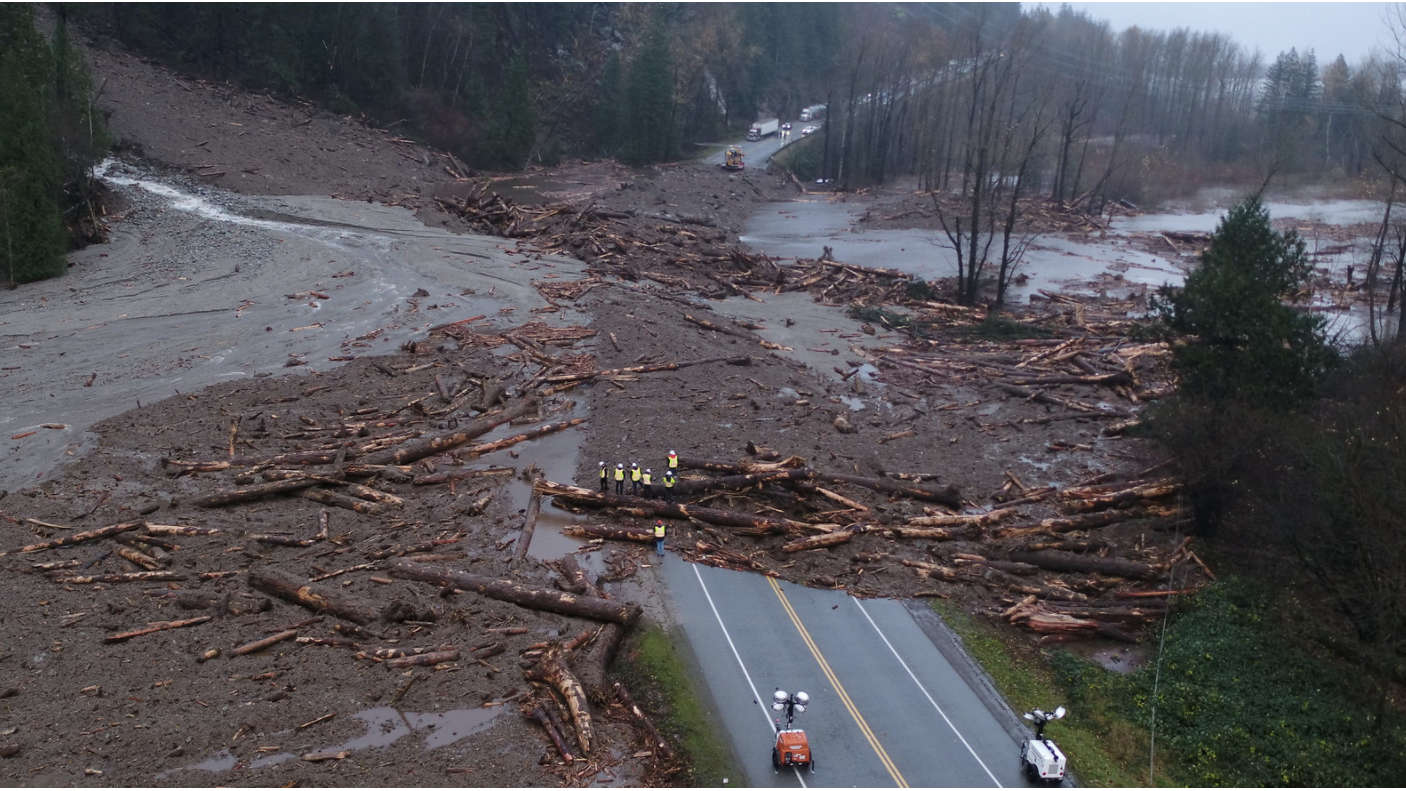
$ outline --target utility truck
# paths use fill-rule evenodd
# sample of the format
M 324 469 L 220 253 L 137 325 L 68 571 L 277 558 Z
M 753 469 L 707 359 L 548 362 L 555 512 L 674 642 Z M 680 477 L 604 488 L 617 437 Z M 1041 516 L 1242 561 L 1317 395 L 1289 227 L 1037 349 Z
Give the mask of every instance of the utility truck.
M 816 104 L 803 109 L 800 114 L 799 119 L 804 122 L 816 121 L 820 120 L 824 117 L 827 107 L 825 104 Z
M 758 141 L 763 138 L 777 133 L 780 127 L 779 119 L 773 118 L 755 122 L 749 129 L 745 136 L 748 141 Z

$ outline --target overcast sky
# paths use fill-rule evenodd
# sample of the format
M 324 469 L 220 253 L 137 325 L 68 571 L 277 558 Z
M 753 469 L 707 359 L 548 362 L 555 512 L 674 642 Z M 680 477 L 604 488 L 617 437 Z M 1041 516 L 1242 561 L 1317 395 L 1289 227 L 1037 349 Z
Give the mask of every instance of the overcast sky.
M 1167 31 L 1183 26 L 1195 31 L 1227 33 L 1248 50 L 1259 49 L 1268 63 L 1282 51 L 1295 47 L 1301 53 L 1310 48 L 1314 50 L 1319 64 L 1324 66 L 1341 53 L 1351 65 L 1368 54 L 1373 47 L 1390 44 L 1381 15 L 1389 3 L 1349 2 L 1069 2 L 1070 6 L 1086 12 L 1092 19 L 1108 21 L 1115 33 L 1132 26 Z M 1037 3 L 1057 10 L 1060 3 Z

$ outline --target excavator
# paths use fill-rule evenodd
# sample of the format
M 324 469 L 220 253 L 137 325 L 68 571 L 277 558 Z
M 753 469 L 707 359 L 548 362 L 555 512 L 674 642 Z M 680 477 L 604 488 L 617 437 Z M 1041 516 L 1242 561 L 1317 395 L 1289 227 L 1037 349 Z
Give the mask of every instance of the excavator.
M 725 160 L 722 167 L 728 170 L 741 170 L 745 168 L 743 153 L 740 147 L 736 145 L 730 145 L 725 152 Z
M 815 772 L 815 762 L 805 731 L 793 727 L 794 714 L 805 712 L 810 699 L 807 693 L 799 691 L 792 696 L 778 688 L 773 695 L 772 709 L 778 712 L 785 711 L 786 724 L 783 728 L 779 717 L 775 719 L 777 731 L 775 745 L 772 752 L 773 769 L 780 770 L 786 767 L 806 767 Z

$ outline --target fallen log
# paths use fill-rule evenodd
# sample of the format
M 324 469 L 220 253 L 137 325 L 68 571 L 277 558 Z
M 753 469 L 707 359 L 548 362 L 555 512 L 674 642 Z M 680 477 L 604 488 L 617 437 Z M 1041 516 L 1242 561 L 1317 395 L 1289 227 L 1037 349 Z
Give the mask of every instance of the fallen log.
M 541 507 L 542 495 L 534 489 L 530 494 L 528 506 L 513 557 L 509 563 L 509 567 L 513 567 L 525 558 L 532 540 Z M 535 467 L 530 470 L 529 482 L 534 482 L 542 475 Z
M 523 396 L 505 405 L 501 411 L 475 419 L 458 431 L 418 440 L 395 449 L 387 449 L 371 453 L 361 460 L 363 464 L 380 464 L 401 465 L 457 448 L 526 413 L 534 404 L 533 396 Z
M 744 489 L 763 483 L 776 483 L 805 480 L 811 478 L 811 471 L 807 469 L 779 469 L 745 474 L 697 479 L 677 480 L 673 488 L 674 495 L 687 495 L 720 488 L 735 489 Z
M 790 553 L 825 548 L 846 543 L 854 537 L 855 533 L 848 530 L 839 530 L 832 532 L 815 535 L 800 539 L 784 544 L 781 548 L 781 552 Z
M 367 486 L 351 483 L 343 484 L 343 490 L 352 496 L 359 499 L 393 507 L 400 507 L 404 505 L 404 500 L 398 496 Z
M 1132 374 L 1125 370 L 1106 374 L 1081 376 L 1050 376 L 1010 380 L 1013 385 L 1050 385 L 1073 384 L 1085 384 L 1104 385 L 1112 387 L 1135 384 Z
M 560 647 L 554 644 L 536 665 L 524 672 L 527 679 L 545 683 L 554 688 L 565 702 L 570 713 L 582 752 L 588 755 L 594 750 L 594 736 L 592 719 L 586 694 L 580 683 L 563 660 Z
M 834 525 L 816 525 L 778 517 L 769 517 L 697 506 L 663 502 L 630 495 L 618 495 L 602 493 L 579 487 L 538 479 L 533 489 L 571 503 L 617 508 L 633 516 L 644 517 L 668 516 L 673 518 L 694 519 L 712 524 L 755 529 L 767 533 L 780 533 L 814 530 L 828 531 L 834 529 Z
M 562 733 L 544 711 L 540 705 L 524 712 L 524 717 L 537 723 L 547 734 L 564 761 L 568 763 L 574 762 L 575 758 L 567 744 Z
M 1073 531 L 1097 528 L 1123 521 L 1144 518 L 1149 515 L 1144 509 L 1111 511 L 1075 516 L 1050 518 L 1034 523 L 1007 526 L 994 531 L 994 537 L 1001 539 L 1019 538 L 1032 535 L 1065 533 Z
M 1164 498 L 1178 493 L 1182 487 L 1180 483 L 1172 479 L 1164 480 L 1092 497 L 1072 498 L 1061 492 L 1061 497 L 1066 500 L 1067 507 L 1072 511 L 1085 512 L 1122 508 L 1148 500 Z
M 143 530 L 149 534 L 159 536 L 207 536 L 218 535 L 221 531 L 215 528 L 206 528 L 183 525 L 164 525 L 147 523 Z
M 731 365 L 749 365 L 751 361 L 747 355 L 735 356 L 715 357 L 698 360 L 600 370 L 580 373 L 562 374 L 545 377 L 544 382 L 555 383 L 587 380 L 603 376 L 613 376 L 627 374 L 677 370 L 681 368 L 718 362 L 725 362 Z
M 940 514 L 914 518 L 907 522 L 908 527 L 926 527 L 966 525 L 985 525 L 994 524 L 1015 515 L 1018 511 L 1014 508 L 1008 507 L 977 514 Z
M 344 508 L 355 512 L 367 514 L 377 514 L 385 509 L 381 504 L 344 495 L 324 489 L 310 488 L 302 492 L 303 497 L 325 505 L 329 505 Z
M 300 490 L 333 481 L 326 477 L 309 475 L 258 484 L 214 493 L 193 500 L 192 504 L 198 507 L 208 508 L 217 507 L 259 498 L 273 494 L 277 494 Z
M 390 659 L 385 662 L 386 666 L 392 668 L 400 668 L 420 666 L 430 666 L 447 662 L 460 660 L 460 653 L 458 649 L 438 651 Z
M 165 564 L 157 559 L 146 554 L 126 546 L 120 546 L 114 550 L 117 555 L 139 567 L 149 571 L 157 571 L 163 569 Z
M 635 702 L 625 686 L 621 682 L 615 681 L 612 686 L 615 695 L 635 719 L 641 728 L 646 732 L 651 748 L 656 755 L 666 760 L 673 759 L 673 750 L 662 736 L 649 718 Z
M 448 471 L 421 476 L 413 480 L 413 484 L 417 486 L 432 485 L 479 477 L 511 475 L 516 472 L 516 468 L 506 467 L 492 467 L 483 469 L 463 470 Z
M 586 422 L 586 418 L 576 418 L 568 420 L 547 424 L 519 434 L 492 442 L 468 447 L 459 453 L 460 456 L 467 456 L 474 457 L 501 450 L 516 444 L 579 425 Z
M 297 539 L 290 536 L 261 534 L 248 535 L 249 539 L 261 543 L 273 545 L 305 548 L 311 546 L 316 543 L 317 539 Z
M 116 573 L 56 578 L 55 581 L 62 584 L 87 584 L 110 583 L 139 582 L 164 582 L 183 581 L 188 577 L 184 573 L 167 571 L 142 571 L 144 572 Z
M 182 620 L 150 623 L 147 628 L 126 632 L 104 636 L 104 643 L 112 643 L 124 641 L 133 638 L 166 630 L 203 624 L 212 620 L 214 616 L 199 616 L 199 617 Z
M 695 458 L 679 457 L 679 464 L 681 468 L 738 474 L 753 474 L 801 469 L 806 467 L 806 460 L 799 456 L 791 456 L 779 461 L 755 461 L 744 459 L 736 462 L 708 460 Z
M 905 566 L 915 569 L 920 575 L 949 582 L 964 582 L 972 580 L 960 576 L 956 569 L 927 562 L 904 559 L 900 562 Z
M 264 649 L 283 641 L 297 637 L 297 629 L 289 629 L 268 637 L 245 644 L 233 649 L 232 653 L 236 655 L 243 655 L 256 652 Z
M 32 553 L 57 548 L 108 537 L 140 528 L 145 524 L 139 521 L 107 526 L 88 531 L 72 534 L 65 537 L 23 547 L 15 550 L 0 552 L 0 558 L 9 555 Z
M 892 538 L 929 540 L 940 541 L 953 540 L 974 539 L 980 536 L 980 528 L 975 525 L 963 525 L 952 527 L 919 527 L 897 526 L 889 527 L 884 529 Z
M 628 541 L 648 544 L 652 544 L 654 540 L 652 531 L 644 528 L 633 528 L 621 526 L 576 524 L 564 527 L 562 532 L 566 535 L 583 538 L 598 538 L 617 541 Z
M 1183 589 L 1181 590 L 1134 591 L 1115 591 L 1114 595 L 1119 598 L 1150 598 L 1167 597 L 1179 595 L 1191 595 L 1199 592 L 1199 589 Z
M 1010 552 L 1007 557 L 1013 561 L 1031 564 L 1046 570 L 1063 572 L 1094 573 L 1143 580 L 1159 580 L 1165 576 L 1165 569 L 1157 565 L 1120 559 L 1081 555 L 1053 550 L 1043 550 L 1032 552 Z
M 940 489 L 916 485 L 885 478 L 870 478 L 846 474 L 824 473 L 816 471 L 813 476 L 818 480 L 853 484 L 886 494 L 937 502 L 952 508 L 961 508 L 963 504 L 958 489 L 955 485 L 949 485 Z
M 371 623 L 379 617 L 380 611 L 374 604 L 354 597 L 339 589 L 322 587 L 315 588 L 298 577 L 275 569 L 265 568 L 249 571 L 249 586 L 254 589 L 271 594 L 321 613 L 325 612 L 361 625 Z
M 497 580 L 484 576 L 400 560 L 389 570 L 393 577 L 431 582 L 441 587 L 449 587 L 475 592 L 493 599 L 509 602 L 523 607 L 596 620 L 619 623 L 628 626 L 638 619 L 641 611 L 638 605 L 620 603 L 612 600 L 578 596 L 556 591 L 533 589 L 506 580 Z

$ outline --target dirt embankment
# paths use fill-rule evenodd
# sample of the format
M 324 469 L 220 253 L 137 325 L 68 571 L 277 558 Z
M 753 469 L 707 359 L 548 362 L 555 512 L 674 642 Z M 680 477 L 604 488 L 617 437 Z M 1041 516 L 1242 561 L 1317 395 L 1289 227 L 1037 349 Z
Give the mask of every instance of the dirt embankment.
M 1134 480 L 1147 464 L 1137 440 L 1099 438 L 1165 380 L 1152 350 L 1131 353 L 1116 336 L 1118 306 L 1054 305 L 1023 323 L 1028 339 L 986 342 L 972 332 L 980 317 L 923 295 L 908 296 L 904 313 L 762 310 L 760 318 L 732 322 L 713 312 L 698 291 L 761 306 L 904 294 L 903 280 L 820 260 L 787 270 L 732 249 L 748 210 L 791 193 L 787 181 L 755 170 L 736 177 L 702 166 L 672 166 L 639 174 L 598 163 L 550 173 L 574 198 L 535 233 L 493 241 L 505 258 L 478 251 L 441 266 L 466 273 L 457 295 L 399 295 L 370 316 L 415 342 L 388 356 L 293 367 L 306 375 L 247 377 L 110 414 L 92 428 L 102 441 L 55 477 L 0 500 L 7 556 L 0 560 L 7 674 L 0 777 L 12 783 L 450 785 L 506 786 L 678 781 L 677 764 L 649 749 L 627 710 L 607 697 L 596 670 L 610 631 L 596 621 L 529 608 L 396 576 L 399 559 L 449 566 L 542 591 L 581 586 L 567 569 L 534 559 L 511 563 L 524 515 L 514 499 L 532 457 L 529 444 L 494 450 L 505 474 L 469 475 L 488 465 L 468 443 L 410 459 L 382 458 L 536 392 L 532 421 L 477 442 L 568 419 L 588 407 L 576 481 L 593 487 L 596 463 L 640 461 L 660 473 L 669 449 L 696 461 L 802 457 L 813 475 L 792 485 L 699 491 L 689 505 L 794 521 L 799 529 L 739 530 L 702 518 L 673 520 L 670 548 L 693 559 L 755 569 L 870 596 L 953 595 L 995 612 L 1038 590 L 1042 602 L 1092 600 L 1125 577 L 1008 559 L 1009 552 L 1061 552 L 1139 564 L 1155 576 L 1176 560 L 1157 492 L 1141 491 L 1093 510 L 1140 508 L 1095 536 L 1037 523 L 1057 513 L 1054 485 Z M 431 226 L 465 230 L 477 220 L 452 205 L 474 187 L 454 161 L 387 133 L 301 107 L 181 78 L 126 55 L 94 51 L 94 70 L 124 149 L 200 182 L 250 195 L 323 195 L 409 207 Z M 518 710 L 526 699 L 550 708 L 549 694 L 523 676 L 548 648 L 581 638 L 575 668 L 590 692 L 597 749 L 570 764 Z M 650 556 L 639 543 L 586 545 L 579 562 L 613 597 L 649 605 Z M 940 538 L 900 532 L 953 510 L 891 491 L 909 484 L 962 493 L 957 506 L 981 511 L 1005 501 L 1007 536 L 976 522 Z M 270 568 L 308 581 L 375 613 L 366 624 L 314 612 L 248 583 L 251 575 Z M 545 302 L 524 297 L 476 318 L 468 307 L 497 292 L 500 267 L 528 268 Z M 293 479 L 288 492 L 203 508 L 200 497 Z M 457 650 L 442 665 L 393 667 L 375 650 Z M 14 551 L 101 526 L 146 522 L 114 536 L 25 553 Z M 747 359 L 650 372 L 617 371 L 573 386 L 572 374 L 739 356 Z M 347 358 L 380 350 L 380 328 L 361 327 L 340 343 Z M 543 330 L 532 319 L 566 315 L 584 309 L 591 334 Z M 555 250 L 584 259 L 588 277 L 570 279 L 546 266 Z M 831 550 L 789 551 L 785 544 L 827 532 L 843 536 Z M 589 522 L 639 528 L 649 519 L 619 509 Z M 328 281 L 341 269 L 308 256 L 288 262 Z M 907 315 L 927 323 L 928 341 L 894 331 Z M 92 267 L 145 267 L 136 252 L 122 261 L 86 259 Z M 202 473 L 166 462 L 231 462 Z M 270 647 L 238 654 L 233 649 L 282 634 Z M 1028 610 L 1025 622 L 1077 617 Z M 886 483 L 890 492 L 839 479 L 841 475 Z M 200 528 L 190 535 L 164 533 L 151 524 Z M 324 301 L 309 282 L 296 304 Z M 233 304 L 211 310 L 214 323 L 236 314 Z M 705 483 L 718 473 L 690 470 L 684 478 Z M 581 739 L 561 707 L 568 740 Z

